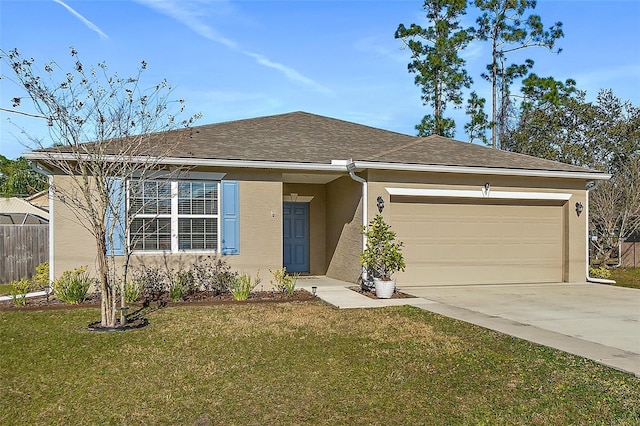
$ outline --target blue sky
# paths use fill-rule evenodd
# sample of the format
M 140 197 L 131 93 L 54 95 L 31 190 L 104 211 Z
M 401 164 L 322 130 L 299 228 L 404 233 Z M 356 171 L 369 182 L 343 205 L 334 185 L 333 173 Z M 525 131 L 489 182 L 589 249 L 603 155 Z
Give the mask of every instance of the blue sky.
M 33 57 L 41 64 L 54 60 L 63 65 L 69 64 L 69 46 L 76 47 L 85 65 L 106 61 L 111 71 L 124 75 L 134 75 L 142 59 L 149 63 L 143 86 L 149 87 L 165 77 L 175 88 L 175 99 L 186 99 L 188 113 L 202 112 L 198 125 L 301 110 L 408 134 L 415 134 L 414 127 L 427 111 L 421 104 L 420 93 L 407 69 L 409 53 L 393 35 L 399 23 L 426 25 L 421 0 L 292 0 L 288 1 L 244 0 L 0 0 L 0 47 L 5 50 L 18 48 L 24 56 Z M 540 49 L 529 49 L 520 57 L 535 59 L 534 73 L 560 79 L 575 78 L 578 87 L 587 91 L 589 99 L 593 99 L 600 88 L 611 88 L 618 97 L 640 106 L 640 0 L 539 0 L 535 13 L 540 14 L 546 27 L 557 21 L 563 21 L 565 36 L 557 45 L 564 50 L 557 56 Z M 7 116 L 36 135 L 46 136 L 46 127 L 40 121 L 0 112 L 0 154 L 14 159 L 24 151 L 19 130 L 7 123 Z M 490 87 L 479 77 L 489 59 L 489 47 L 475 42 L 464 55 L 477 92 L 488 97 Z M 6 81 L 0 81 L 0 107 L 11 108 L 10 99 L 20 93 Z M 457 122 L 456 139 L 467 140 L 462 127 L 465 121 L 464 112 L 451 110 L 450 114 Z

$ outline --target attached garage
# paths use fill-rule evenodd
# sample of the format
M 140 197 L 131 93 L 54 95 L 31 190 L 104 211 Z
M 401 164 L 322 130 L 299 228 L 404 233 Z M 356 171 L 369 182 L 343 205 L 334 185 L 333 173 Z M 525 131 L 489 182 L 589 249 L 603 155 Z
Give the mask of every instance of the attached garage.
M 522 203 L 504 201 L 420 199 L 398 197 L 392 199 L 390 210 L 391 222 L 400 240 L 405 243 L 405 260 L 410 267 L 402 276 L 402 283 L 406 285 L 445 285 L 561 282 L 563 271 L 563 248 L 562 207 L 558 205 Z

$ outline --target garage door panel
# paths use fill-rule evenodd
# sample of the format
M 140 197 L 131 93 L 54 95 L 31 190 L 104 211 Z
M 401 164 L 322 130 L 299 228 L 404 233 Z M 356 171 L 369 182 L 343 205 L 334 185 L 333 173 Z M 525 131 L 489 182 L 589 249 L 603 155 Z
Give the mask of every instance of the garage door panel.
M 560 206 L 452 204 L 406 203 L 391 203 L 391 223 L 400 240 L 404 241 L 407 271 L 398 275 L 399 285 L 437 285 L 495 283 L 556 282 L 562 279 L 562 210 Z

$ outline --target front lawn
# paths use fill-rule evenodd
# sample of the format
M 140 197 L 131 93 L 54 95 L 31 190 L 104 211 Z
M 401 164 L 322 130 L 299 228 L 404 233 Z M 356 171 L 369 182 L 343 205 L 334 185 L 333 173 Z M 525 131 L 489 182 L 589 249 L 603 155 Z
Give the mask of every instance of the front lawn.
M 12 287 L 12 285 L 10 284 L 0 284 L 0 296 L 9 295 L 11 295 Z
M 615 280 L 617 286 L 627 287 L 632 288 L 640 289 L 640 268 L 619 268 L 611 270 L 611 279 Z
M 633 425 L 640 424 L 640 379 L 580 358 L 407 306 L 370 310 L 338 310 L 319 302 L 273 304 L 171 307 L 149 312 L 147 328 L 121 333 L 91 333 L 85 326 L 99 317 L 98 309 L 0 312 L 0 424 L 218 424 L 225 425 L 324 424 L 535 425 L 602 424 Z

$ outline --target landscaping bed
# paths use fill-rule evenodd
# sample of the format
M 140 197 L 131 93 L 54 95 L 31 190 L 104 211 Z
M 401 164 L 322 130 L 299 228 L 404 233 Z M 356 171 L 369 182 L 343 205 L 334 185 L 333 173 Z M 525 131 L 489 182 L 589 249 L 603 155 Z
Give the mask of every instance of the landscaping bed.
M 349 289 L 356 292 L 368 297 L 372 299 L 380 299 L 375 295 L 375 290 L 371 291 L 366 290 L 361 287 L 357 286 L 350 286 Z M 390 299 L 396 299 L 415 298 L 415 296 L 404 293 L 396 289 L 392 295 Z
M 210 291 L 201 291 L 186 295 L 181 300 L 175 301 L 171 300 L 168 291 L 147 300 L 142 297 L 132 304 L 133 307 L 146 305 L 167 307 L 168 306 L 200 305 L 198 306 L 229 304 L 273 303 L 297 301 L 308 301 L 317 299 L 304 289 L 297 289 L 291 296 L 282 292 L 266 291 L 256 291 L 251 293 L 246 301 L 236 301 L 233 295 L 229 292 L 215 294 Z M 84 302 L 77 304 L 72 304 L 61 301 L 52 295 L 48 297 L 42 296 L 27 298 L 25 306 L 16 306 L 12 300 L 0 302 L 0 310 L 50 310 L 95 307 L 100 307 L 100 293 L 91 293 Z

